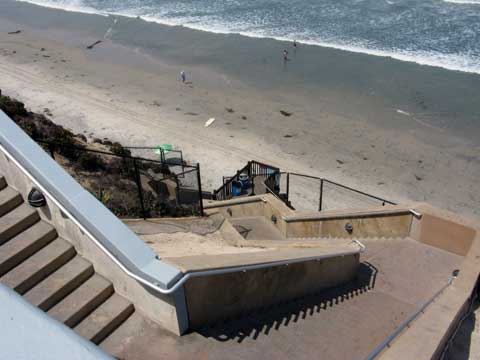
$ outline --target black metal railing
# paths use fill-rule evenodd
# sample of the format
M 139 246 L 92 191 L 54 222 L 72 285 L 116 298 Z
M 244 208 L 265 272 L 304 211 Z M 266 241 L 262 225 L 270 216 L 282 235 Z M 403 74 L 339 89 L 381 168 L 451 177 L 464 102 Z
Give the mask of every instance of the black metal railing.
M 238 170 L 234 176 L 228 177 L 223 177 L 223 185 L 213 192 L 213 198 L 217 200 L 228 200 L 235 196 L 244 195 L 255 195 L 255 183 L 254 179 L 259 176 L 267 178 L 273 174 L 279 172 L 279 168 L 256 161 L 249 161 L 242 169 Z M 248 178 L 249 186 L 245 188 L 245 186 L 242 187 L 239 183 L 241 183 L 241 178 L 245 174 Z
M 111 152 L 58 142 L 36 139 L 38 143 L 83 186 L 114 213 L 120 217 L 140 217 L 145 218 L 167 216 L 203 215 L 203 205 L 201 181 L 199 164 L 193 165 L 185 164 L 181 155 L 181 164 L 170 161 L 164 157 L 156 160 L 133 156 L 127 148 L 121 147 Z
M 351 208 L 356 204 L 361 205 L 397 205 L 392 201 L 339 183 L 328 179 L 314 176 L 290 172 L 279 172 L 265 181 L 265 185 L 270 193 L 274 194 L 285 202 L 289 206 L 298 210 L 307 202 L 307 207 L 300 210 L 316 210 L 320 211 L 328 209 L 339 209 L 342 205 L 347 208 Z M 296 182 L 293 180 L 301 180 Z
M 129 150 L 141 157 L 159 161 L 168 165 L 172 171 L 180 174 L 184 172 L 186 163 L 183 158 L 183 153 L 181 150 L 171 149 L 165 149 L 161 146 L 154 147 L 150 146 L 125 146 L 124 148 Z

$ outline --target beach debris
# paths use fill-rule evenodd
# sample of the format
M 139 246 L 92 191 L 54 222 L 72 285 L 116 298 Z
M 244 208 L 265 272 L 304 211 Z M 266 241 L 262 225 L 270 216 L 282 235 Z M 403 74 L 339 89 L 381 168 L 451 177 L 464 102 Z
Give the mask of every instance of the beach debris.
M 224 123 L 227 125 L 231 125 L 231 123 L 229 122 Z
M 86 49 L 93 49 L 93 47 L 103 42 L 100 40 L 95 41 L 97 42 L 92 43 L 92 44 L 87 46 Z
M 408 116 L 410 116 L 410 113 L 407 112 L 399 109 L 397 109 L 396 112 L 403 115 Z
M 9 35 L 13 34 L 17 34 L 21 33 L 21 30 L 15 30 L 17 31 L 8 32 L 8 34 L 11 34 Z
M 363 155 L 363 160 L 368 160 L 368 157 L 364 156 Z
M 243 120 L 247 120 L 247 117 L 243 115 L 244 116 L 241 116 L 242 121 Z
M 287 134 L 283 136 L 285 137 L 283 138 L 292 138 L 293 136 L 289 134 Z
M 337 163 L 341 165 L 345 164 L 345 162 L 341 160 L 337 159 L 336 158 Z
M 154 100 L 151 105 L 154 106 L 160 107 L 161 105 L 161 103 L 157 102 L 159 101 Z M 114 86 L 113 84 L 112 87 Z
M 230 113 L 234 113 L 234 109 L 232 108 L 225 108 L 226 111 Z
M 193 116 L 197 116 L 200 114 L 193 112 L 187 112 L 183 114 Z
M 417 181 L 421 181 L 424 179 L 416 174 L 414 174 L 415 177 Z
M 284 116 L 288 117 L 292 115 L 292 113 L 282 110 L 280 110 L 280 113 Z
M 46 51 L 46 49 L 42 47 L 40 50 L 41 51 Z
M 205 123 L 205 127 L 209 127 L 216 119 L 215 118 L 212 118 L 208 119 Z
M 377 185 L 383 185 L 386 183 L 382 182 L 377 182 Z
M 175 110 L 177 111 L 181 111 L 182 109 L 178 107 L 176 107 Z

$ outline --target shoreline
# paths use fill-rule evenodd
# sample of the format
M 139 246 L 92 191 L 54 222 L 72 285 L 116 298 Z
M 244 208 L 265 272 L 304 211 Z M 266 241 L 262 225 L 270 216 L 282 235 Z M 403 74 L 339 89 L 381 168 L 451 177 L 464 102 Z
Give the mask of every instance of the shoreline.
M 274 54 L 285 45 L 276 41 L 251 39 L 238 36 L 216 36 L 194 31 L 119 19 L 117 31 L 91 51 L 84 48 L 98 39 L 108 30 L 109 23 L 105 17 L 66 12 L 7 1 L 1 4 L 0 27 L 0 86 L 6 95 L 16 96 L 35 111 L 50 110 L 54 121 L 77 132 L 110 138 L 127 146 L 172 143 L 184 152 L 188 160 L 201 162 L 205 191 L 218 186 L 223 176 L 233 173 L 249 160 L 255 159 L 278 166 L 284 170 L 323 176 L 392 200 L 407 201 L 424 201 L 471 216 L 479 216 L 480 196 L 475 188 L 480 172 L 480 125 L 475 115 L 480 113 L 480 107 L 471 96 L 480 89 L 480 76 L 409 64 L 398 61 L 304 46 L 286 72 Z M 178 74 L 185 68 L 193 84 L 185 86 L 178 81 Z M 218 119 L 210 128 L 204 128 L 204 122 L 211 117 Z M 429 116 L 419 116 L 423 105 L 430 110 Z M 24 30 L 15 36 L 6 33 L 17 28 Z M 281 110 L 293 113 L 289 118 L 280 114 Z M 461 131 L 451 131 L 457 125 L 462 126 Z M 450 85 L 439 89 L 439 84 Z
M 258 33 L 239 31 L 240 32 L 225 30 L 208 28 L 189 24 L 182 24 L 155 17 L 147 16 L 141 16 L 117 12 L 106 12 L 91 8 L 70 6 L 65 7 L 48 4 L 38 3 L 33 0 L 16 0 L 18 1 L 38 6 L 62 11 L 109 17 L 121 17 L 140 20 L 149 23 L 154 23 L 163 26 L 177 27 L 214 34 L 225 35 L 237 35 L 257 39 L 271 40 L 290 43 L 296 40 L 304 45 L 316 46 L 354 53 L 380 57 L 413 63 L 417 65 L 427 66 L 446 70 L 463 72 L 469 74 L 473 74 L 480 75 L 480 65 L 474 68 L 456 65 L 462 59 L 456 59 L 452 58 L 448 64 L 440 64 L 430 57 L 409 51 L 397 52 L 379 49 L 372 49 L 365 47 L 354 45 L 349 45 L 338 43 L 333 43 L 303 39 L 282 37 Z M 439 53 L 436 57 L 442 57 L 444 54 Z M 466 2 L 462 4 L 476 4 Z M 447 54 L 447 58 L 453 56 Z

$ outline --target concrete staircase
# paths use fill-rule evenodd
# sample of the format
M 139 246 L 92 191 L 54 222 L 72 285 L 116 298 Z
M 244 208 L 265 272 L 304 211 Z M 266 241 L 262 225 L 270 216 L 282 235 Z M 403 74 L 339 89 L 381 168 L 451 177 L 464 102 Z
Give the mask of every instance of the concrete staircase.
M 74 247 L 67 241 L 59 237 L 55 229 L 49 224 L 41 219 L 37 211 L 24 202 L 22 196 L 7 184 L 5 178 L 0 175 L 0 282 L 15 290 L 31 303 L 46 312 L 52 317 L 68 326 L 82 336 L 96 344 L 100 343 L 106 339 L 134 313 L 134 305 L 116 293 L 111 282 L 95 272 L 93 265 L 77 253 Z

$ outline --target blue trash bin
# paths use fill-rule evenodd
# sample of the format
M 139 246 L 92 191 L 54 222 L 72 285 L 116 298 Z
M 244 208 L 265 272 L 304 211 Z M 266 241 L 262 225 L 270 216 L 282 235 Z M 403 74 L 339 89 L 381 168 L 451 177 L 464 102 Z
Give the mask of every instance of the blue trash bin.
M 242 186 L 240 182 L 238 181 L 233 181 L 232 184 L 232 196 L 240 196 L 242 191 Z

